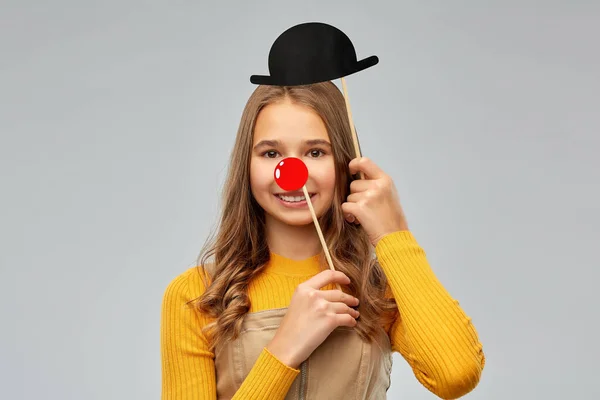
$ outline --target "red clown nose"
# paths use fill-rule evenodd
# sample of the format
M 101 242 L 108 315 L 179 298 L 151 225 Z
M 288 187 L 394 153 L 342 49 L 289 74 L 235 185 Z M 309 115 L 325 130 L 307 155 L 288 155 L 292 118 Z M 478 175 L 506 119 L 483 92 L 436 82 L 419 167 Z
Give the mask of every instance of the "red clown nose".
M 293 157 L 288 157 L 278 163 L 274 171 L 275 180 L 280 188 L 286 191 L 294 191 L 302 188 L 308 179 L 308 169 L 301 159 Z

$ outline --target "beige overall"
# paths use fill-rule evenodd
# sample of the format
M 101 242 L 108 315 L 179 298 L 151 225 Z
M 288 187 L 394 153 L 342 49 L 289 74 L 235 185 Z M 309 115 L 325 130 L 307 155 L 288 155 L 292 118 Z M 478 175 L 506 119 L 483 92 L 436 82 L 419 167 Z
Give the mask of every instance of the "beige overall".
M 285 400 L 329 400 L 342 399 L 347 400 L 386 399 L 386 393 L 390 385 L 390 376 L 392 365 L 392 356 L 390 340 L 382 327 L 380 331 L 380 340 L 369 344 L 363 341 L 352 328 L 338 326 L 299 368 L 301 372 L 294 381 L 287 394 Z M 265 346 L 271 341 L 288 308 L 282 308 L 247 314 L 244 318 L 239 338 L 215 350 L 215 363 L 218 399 L 230 399 L 241 385 Z

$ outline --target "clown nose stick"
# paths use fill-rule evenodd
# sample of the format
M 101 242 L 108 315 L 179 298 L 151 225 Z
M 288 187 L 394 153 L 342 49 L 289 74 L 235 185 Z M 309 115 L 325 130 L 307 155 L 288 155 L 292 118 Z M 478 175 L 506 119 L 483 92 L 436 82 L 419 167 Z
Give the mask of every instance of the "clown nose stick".
M 309 207 L 312 218 L 321 242 L 322 247 L 331 270 L 335 270 L 325 241 L 319 224 L 308 192 L 305 185 L 308 178 L 308 170 L 305 164 L 300 159 L 292 157 L 284 159 L 278 163 L 274 171 L 275 180 L 279 187 L 286 191 L 294 191 L 302 188 L 306 200 Z M 338 290 L 341 290 L 340 286 L 336 283 Z

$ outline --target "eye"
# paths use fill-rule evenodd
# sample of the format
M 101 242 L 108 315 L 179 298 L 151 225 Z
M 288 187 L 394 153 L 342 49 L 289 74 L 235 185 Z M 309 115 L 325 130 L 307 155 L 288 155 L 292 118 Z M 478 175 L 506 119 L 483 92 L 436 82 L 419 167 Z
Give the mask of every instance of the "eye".
M 273 155 L 273 153 L 278 154 L 277 151 L 273 150 L 268 150 L 262 153 L 263 158 L 266 154 L 267 156 L 267 158 L 274 158 L 274 156 L 270 156 L 268 155 Z
M 315 157 L 313 158 L 317 158 L 319 157 L 319 153 L 323 155 L 325 155 L 325 152 L 323 150 L 319 149 L 312 149 L 310 152 L 311 155 Z M 315 154 L 316 152 L 316 156 Z

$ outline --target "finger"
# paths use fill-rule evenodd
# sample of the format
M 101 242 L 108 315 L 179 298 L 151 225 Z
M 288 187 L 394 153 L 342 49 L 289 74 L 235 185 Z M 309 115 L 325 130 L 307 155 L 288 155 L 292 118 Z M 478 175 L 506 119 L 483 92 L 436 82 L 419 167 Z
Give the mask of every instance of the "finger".
M 353 202 L 345 202 L 341 204 L 341 208 L 343 213 L 352 215 L 355 219 L 359 219 L 361 213 L 360 208 L 360 207 L 357 203 Z
M 360 225 L 360 221 L 353 216 L 354 215 L 349 214 L 347 218 L 345 218 L 346 221 L 351 224 L 358 225 L 356 226 Z
M 356 297 L 339 290 L 322 290 L 318 292 L 322 298 L 330 302 L 344 303 L 349 306 L 355 306 L 359 304 L 359 300 Z
M 347 202 L 356 203 L 360 202 L 358 201 L 365 198 L 365 193 L 368 193 L 366 192 L 357 192 L 359 193 L 354 193 L 350 194 L 347 198 Z
M 356 318 L 359 316 L 359 312 L 351 308 L 347 305 L 343 303 L 329 303 L 329 307 L 330 311 L 336 314 L 347 314 L 351 315 Z
M 367 179 L 378 179 L 384 177 L 385 173 L 370 159 L 366 157 L 359 157 L 350 161 L 349 166 L 350 174 L 354 175 L 360 171 L 366 174 Z
M 326 270 L 319 273 L 313 277 L 301 284 L 309 287 L 315 289 L 319 289 L 331 283 L 337 283 L 346 285 L 350 283 L 350 279 L 346 275 L 340 271 Z
M 334 322 L 335 326 L 340 326 L 355 327 L 358 323 L 356 318 L 349 314 L 335 314 Z
M 374 182 L 375 181 L 363 179 L 361 180 L 355 180 L 350 183 L 350 192 L 353 193 L 362 192 L 374 187 L 375 187 Z

